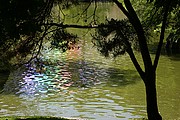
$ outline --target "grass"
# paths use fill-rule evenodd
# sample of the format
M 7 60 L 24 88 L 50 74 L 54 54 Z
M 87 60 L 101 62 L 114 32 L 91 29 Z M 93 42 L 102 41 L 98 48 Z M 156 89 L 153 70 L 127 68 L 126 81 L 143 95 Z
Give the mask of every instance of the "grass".
M 43 116 L 37 116 L 33 117 L 29 116 L 31 117 L 27 116 L 22 116 L 24 117 L 0 117 L 0 120 L 84 120 L 86 119 L 74 118 L 68 118 L 54 117 L 45 116 L 41 117 Z M 149 120 L 145 118 L 139 118 L 137 119 L 130 119 L 133 120 Z
M 47 116 L 43 117 L 39 116 L 38 118 L 38 116 L 34 117 L 30 117 L 24 116 L 26 117 L 0 117 L 0 120 L 81 120 L 79 119 L 72 118 L 68 118 L 54 117 L 45 117 Z

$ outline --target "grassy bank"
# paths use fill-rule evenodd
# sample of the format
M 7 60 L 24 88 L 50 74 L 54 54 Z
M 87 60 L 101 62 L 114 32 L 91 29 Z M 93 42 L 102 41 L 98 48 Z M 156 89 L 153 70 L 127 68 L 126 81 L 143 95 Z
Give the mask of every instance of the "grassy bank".
M 54 117 L 0 117 L 0 120 L 81 120 L 77 118 L 68 118 Z

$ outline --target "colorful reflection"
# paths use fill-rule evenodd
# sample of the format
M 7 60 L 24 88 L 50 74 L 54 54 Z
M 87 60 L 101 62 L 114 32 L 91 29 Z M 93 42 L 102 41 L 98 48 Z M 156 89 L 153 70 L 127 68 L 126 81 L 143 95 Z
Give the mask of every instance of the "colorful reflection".
M 26 67 L 27 70 L 22 74 L 23 78 L 20 83 L 20 87 L 21 86 L 17 94 L 36 95 L 41 94 L 45 94 L 62 91 L 65 89 L 66 89 L 71 86 L 73 82 L 71 80 L 71 74 L 68 70 L 67 66 L 65 64 L 61 64 L 61 66 L 53 67 L 55 66 L 49 65 L 50 66 L 45 65 L 41 60 L 41 63 L 35 64 L 34 64 L 35 62 L 27 64 Z

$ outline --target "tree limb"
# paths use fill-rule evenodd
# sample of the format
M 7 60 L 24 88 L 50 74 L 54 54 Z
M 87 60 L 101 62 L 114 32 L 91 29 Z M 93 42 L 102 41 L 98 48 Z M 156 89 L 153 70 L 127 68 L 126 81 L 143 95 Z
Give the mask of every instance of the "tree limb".
M 134 54 L 130 44 L 128 41 L 129 40 L 124 40 L 125 43 L 127 47 L 127 52 L 129 55 L 136 69 L 140 75 L 143 80 L 145 79 L 143 79 L 145 75 L 145 73 L 142 69 L 137 60 Z M 139 19 L 134 22 L 134 15 L 132 19 L 132 17 L 129 12 L 129 11 L 126 10 L 122 4 L 123 3 L 121 3 L 117 0 L 113 0 L 113 1 L 120 9 L 126 16 L 129 20 L 131 24 L 132 24 L 135 29 L 138 35 L 138 33 L 139 27 L 136 27 L 136 21 L 139 21 L 139 24 L 140 22 Z M 134 9 L 132 8 L 131 8 L 132 10 Z M 135 16 L 137 16 L 136 13 Z M 139 34 L 138 38 L 140 36 Z M 140 25 L 142 28 L 141 24 Z M 131 10 L 130 12 L 132 12 Z M 147 66 L 146 64 L 145 66 Z
M 54 26 L 62 28 L 80 28 L 84 29 L 95 28 L 105 27 L 109 27 L 111 25 L 78 25 L 70 24 L 56 23 L 46 23 L 41 25 L 48 26 Z
M 171 2 L 171 0 L 169 0 L 165 6 L 165 11 L 163 17 L 162 26 L 161 27 L 161 31 L 160 38 L 158 46 L 156 53 L 156 55 L 154 61 L 154 66 L 153 64 L 154 70 L 156 70 L 160 56 L 161 50 L 163 43 L 165 30 L 167 18 L 170 4 Z
M 133 8 L 131 2 L 130 4 L 130 0 L 124 0 L 125 5 L 130 15 L 129 20 L 136 31 L 139 41 L 139 43 L 140 49 L 144 64 L 145 68 L 145 71 L 149 70 L 149 68 L 152 68 L 152 63 L 150 55 L 147 44 L 146 39 L 142 25 L 136 13 Z
M 128 39 L 124 37 L 124 42 L 127 47 L 127 50 L 126 50 L 130 57 L 135 67 L 139 74 L 142 79 L 143 80 L 144 80 L 145 74 L 138 62 L 135 56 L 130 44 L 128 40 L 126 40 Z
M 129 55 L 135 67 L 139 74 L 142 79 L 143 80 L 144 80 L 145 74 L 145 72 L 143 71 L 136 58 L 131 47 L 129 48 L 128 48 L 127 52 Z

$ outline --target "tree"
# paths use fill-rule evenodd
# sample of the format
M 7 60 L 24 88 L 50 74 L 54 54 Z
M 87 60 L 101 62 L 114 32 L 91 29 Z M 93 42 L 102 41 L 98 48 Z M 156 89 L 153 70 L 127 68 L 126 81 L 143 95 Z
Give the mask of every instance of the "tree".
M 106 56 L 110 54 L 111 53 L 115 56 L 122 54 L 126 51 L 129 55 L 135 67 L 142 79 L 145 85 L 146 91 L 146 97 L 147 107 L 148 119 L 151 120 L 161 120 L 162 118 L 158 111 L 157 99 L 156 90 L 156 70 L 157 68 L 163 42 L 165 31 L 166 28 L 170 28 L 171 27 L 170 23 L 173 23 L 177 28 L 177 22 L 175 25 L 171 18 L 175 19 L 170 15 L 173 11 L 175 15 L 178 15 L 179 11 L 175 11 L 175 10 L 179 10 L 179 1 L 163 0 L 156 0 L 154 3 L 154 13 L 152 9 L 152 14 L 148 13 L 152 16 L 146 18 L 145 21 L 138 17 L 137 13 L 134 9 L 130 0 L 124 0 L 124 5 L 120 2 L 117 0 L 113 0 L 113 1 L 120 9 L 126 16 L 129 19 L 127 20 L 116 21 L 112 19 L 105 24 L 112 25 L 111 28 L 101 28 L 98 30 L 98 34 L 94 38 L 98 41 L 96 44 L 99 48 L 100 52 L 104 54 Z M 160 36 L 154 61 L 154 63 L 151 58 L 150 53 L 148 46 L 148 32 L 150 27 L 150 29 L 154 29 L 158 26 L 156 25 L 161 25 L 160 32 Z M 133 52 L 132 45 L 135 38 L 138 42 L 139 46 L 144 65 L 144 71 L 142 68 L 139 64 Z M 157 17 L 157 13 L 161 13 L 161 16 Z M 177 33 L 178 29 L 173 28 Z M 151 1 L 146 1 L 149 2 L 153 2 L 153 0 L 149 0 Z M 113 32 L 113 36 L 112 38 L 112 34 Z
M 158 48 L 154 62 L 153 64 L 152 59 L 151 59 L 147 43 L 147 37 L 146 37 L 142 22 L 140 20 L 137 15 L 137 14 L 132 6 L 131 2 L 128 0 L 124 0 L 125 8 L 119 1 L 115 0 L 112 1 L 122 10 L 122 11 L 126 16 L 134 29 L 134 31 L 131 31 L 130 35 L 131 37 L 133 32 L 135 31 L 139 46 L 141 55 L 143 60 L 145 70 L 143 71 L 136 58 L 133 52 L 133 50 L 131 46 L 129 35 L 126 35 L 128 31 L 129 30 L 120 30 L 124 27 L 132 28 L 131 27 L 132 26 L 126 24 L 121 24 L 117 26 L 122 28 L 115 28 L 116 32 L 115 38 L 117 39 L 116 41 L 120 39 L 122 42 L 120 45 L 125 47 L 120 47 L 125 49 L 129 55 L 135 67 L 142 79 L 145 85 L 146 91 L 147 111 L 149 120 L 161 120 L 162 118 L 159 113 L 158 110 L 157 100 L 156 89 L 156 70 L 160 54 L 161 49 L 163 42 L 165 29 L 169 7 L 168 1 L 165 2 L 163 6 L 164 12 L 162 22 L 161 33 Z M 101 46 L 107 48 L 109 48 L 105 46 L 107 46 L 110 44 L 108 43 L 105 44 Z M 107 49 L 106 51 L 106 55 L 108 53 Z M 105 36 L 101 34 L 101 36 L 107 37 Z M 115 41 L 114 39 L 113 42 Z
M 45 36 L 45 32 L 47 28 L 40 26 L 44 21 L 47 21 L 53 4 L 53 1 L 35 0 L 29 0 L 25 1 L 21 0 L 1 0 L 0 3 L 0 37 L 1 35 L 0 42 L 0 60 L 3 62 L 7 62 L 3 64 L 7 64 L 9 60 L 14 57 L 18 57 L 22 58 L 29 54 L 29 53 L 34 54 L 39 53 L 34 51 L 31 51 L 31 50 L 39 47 L 40 48 L 42 47 L 41 42 L 42 40 L 40 36 Z
M 98 33 L 94 37 L 96 40 L 95 44 L 97 45 L 99 50 L 106 56 L 110 53 L 112 53 L 116 56 L 120 55 L 126 52 L 128 53 L 134 65 L 140 76 L 144 82 L 146 90 L 147 111 L 149 120 L 161 120 L 162 118 L 158 111 L 156 87 L 156 72 L 163 42 L 166 27 L 172 27 L 166 23 L 170 23 L 170 16 L 172 12 L 179 9 L 180 0 L 157 0 L 155 1 L 151 0 L 147 0 L 147 4 L 151 3 L 154 9 L 155 9 L 152 15 L 150 10 L 146 12 L 152 17 L 147 17 L 147 19 L 142 19 L 138 17 L 137 13 L 134 9 L 130 0 L 123 0 L 123 3 L 117 0 L 112 0 L 120 9 L 125 15 L 127 19 L 119 21 L 113 19 L 108 21 L 107 20 L 107 24 L 94 25 L 81 26 L 83 25 L 69 25 L 63 24 L 63 21 L 58 21 L 61 23 L 54 23 L 51 18 L 50 14 L 54 4 L 60 4 L 64 6 L 62 7 L 67 8 L 71 5 L 78 4 L 78 1 L 74 0 L 75 1 L 51 0 L 29 0 L 25 2 L 21 2 L 24 0 L 2 0 L 0 5 L 0 16 L 2 16 L 0 20 L 1 25 L 0 32 L 1 36 L 3 36 L 0 41 L 2 43 L 0 47 L 5 52 L 9 51 L 6 46 L 12 47 L 16 51 L 16 55 L 22 53 L 23 56 L 25 52 L 33 54 L 31 58 L 37 57 L 42 47 L 43 38 L 45 38 L 47 34 L 54 32 L 53 38 L 61 38 L 57 41 L 53 41 L 52 44 L 56 46 L 59 46 L 65 50 L 68 44 L 69 40 L 73 40 L 77 37 L 65 31 L 65 28 L 71 27 L 80 28 L 98 28 Z M 153 63 L 151 58 L 150 53 L 147 42 L 149 29 L 146 28 L 156 29 L 157 25 L 160 25 L 160 36 L 155 58 Z M 133 49 L 134 40 L 138 43 L 140 52 L 143 60 L 144 65 L 144 69 L 139 65 L 138 61 L 135 56 Z M 174 29 L 179 29 L 179 25 L 177 21 L 171 24 L 175 25 Z M 157 16 L 157 13 L 161 13 L 161 17 Z M 14 11 L 18 11 L 19 14 L 15 14 Z M 93 14 L 95 15 L 96 6 Z M 28 3 L 29 7 L 25 7 Z M 177 16 L 179 12 L 175 12 Z M 84 9 L 87 10 L 88 6 Z M 60 43 L 66 43 L 64 44 L 58 44 Z M 34 50 L 38 48 L 38 51 Z M 32 6 L 35 4 L 37 6 Z M 8 11 L 8 15 L 6 14 Z

